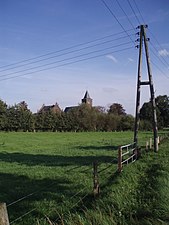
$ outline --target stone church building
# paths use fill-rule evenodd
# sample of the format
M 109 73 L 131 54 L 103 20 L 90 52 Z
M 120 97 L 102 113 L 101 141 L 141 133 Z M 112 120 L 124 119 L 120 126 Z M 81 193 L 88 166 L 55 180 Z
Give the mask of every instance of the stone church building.
M 51 111 L 52 112 L 57 113 L 61 113 L 61 111 L 62 111 L 57 103 L 54 105 L 45 106 L 44 103 L 38 112 L 39 113 L 43 113 Z M 93 101 L 88 92 L 89 91 L 86 91 L 84 96 L 81 101 L 82 104 L 87 104 L 92 107 L 92 102 L 93 104 L 92 100 Z M 68 112 L 68 111 L 77 107 L 79 106 L 68 106 L 70 107 L 66 107 L 64 111 L 64 112 Z

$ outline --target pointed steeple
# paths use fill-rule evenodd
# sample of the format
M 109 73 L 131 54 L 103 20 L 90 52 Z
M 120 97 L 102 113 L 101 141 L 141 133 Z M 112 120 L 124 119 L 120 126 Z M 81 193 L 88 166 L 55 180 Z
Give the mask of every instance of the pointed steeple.
M 88 104 L 88 105 L 92 106 L 92 99 L 91 99 L 89 94 L 87 90 L 86 92 L 83 99 L 82 98 L 82 103 Z
M 88 91 L 87 90 L 84 96 L 84 99 L 90 98 Z

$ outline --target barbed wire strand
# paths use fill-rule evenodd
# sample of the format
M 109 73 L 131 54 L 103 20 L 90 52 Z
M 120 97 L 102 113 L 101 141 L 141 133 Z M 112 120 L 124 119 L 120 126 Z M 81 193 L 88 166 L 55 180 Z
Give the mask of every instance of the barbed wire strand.
M 35 208 L 27 212 L 21 216 L 17 218 L 11 222 L 9 223 L 12 224 L 15 222 L 16 222 L 24 217 L 28 215 L 37 209 L 38 208 Z

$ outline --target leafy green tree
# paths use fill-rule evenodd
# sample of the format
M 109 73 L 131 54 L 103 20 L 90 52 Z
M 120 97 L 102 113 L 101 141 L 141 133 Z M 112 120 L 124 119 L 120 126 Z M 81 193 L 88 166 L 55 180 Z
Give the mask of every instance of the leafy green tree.
M 5 130 L 7 125 L 7 104 L 1 100 L 0 101 L 0 130 Z
M 16 105 L 12 106 L 9 106 L 7 110 L 7 123 L 6 130 L 11 131 L 18 131 L 21 125 L 20 124 L 20 116 L 18 112 L 17 107 Z
M 44 123 L 44 117 L 45 117 L 44 113 L 36 113 L 35 115 L 34 113 L 35 126 L 35 130 L 38 131 L 43 131 Z
M 169 97 L 166 95 L 160 96 L 162 95 L 158 96 L 157 96 L 155 100 L 156 102 L 156 109 L 157 117 L 158 127 L 159 129 L 165 127 L 169 126 Z M 151 123 L 153 122 L 153 118 L 152 105 L 150 101 L 145 103 L 144 103 L 141 109 L 140 110 L 140 119 L 142 120 L 149 121 L 149 123 Z M 146 124 L 148 125 L 147 121 Z
M 147 131 L 151 131 L 153 129 L 152 124 L 153 123 L 147 120 L 141 120 L 140 122 L 139 129 L 142 130 Z
M 28 106 L 26 102 L 24 101 L 21 102 L 16 105 L 16 110 L 18 111 L 19 121 L 19 130 L 27 131 L 31 131 L 34 130 L 34 120 L 32 112 L 28 109 Z
M 97 122 L 97 116 L 98 110 L 93 107 L 84 103 L 83 103 L 77 107 L 74 108 L 70 110 L 66 113 L 67 122 L 66 124 L 68 129 L 69 129 L 73 131 L 94 131 L 96 130 Z
M 25 131 L 30 131 L 34 130 L 34 119 L 31 111 L 27 108 L 27 105 L 24 101 L 19 103 L 13 106 L 9 106 L 7 109 L 7 127 L 6 125 L 7 130 L 13 131 L 11 130 L 18 131 L 20 130 Z
M 111 104 L 108 110 L 109 115 L 110 114 L 119 115 L 126 115 L 125 110 L 121 104 L 117 103 L 113 103 L 112 106 Z
M 144 103 L 140 110 L 140 119 L 143 120 L 151 121 L 152 123 L 152 106 L 151 102 L 147 102 L 145 103 Z
M 54 125 L 55 118 L 54 113 L 53 113 L 50 111 L 44 113 L 43 129 L 45 131 L 54 131 L 55 126 Z
M 159 121 L 163 127 L 168 126 L 169 126 L 169 97 L 166 95 L 161 95 L 159 96 L 155 99 L 157 108 L 158 108 L 158 111 Z
M 106 115 L 105 126 L 104 130 L 107 131 L 117 131 L 119 130 L 120 116 L 113 114 L 109 113 Z
M 131 115 L 127 115 L 125 116 L 121 116 L 121 122 L 120 120 L 121 128 L 124 132 L 125 131 L 129 130 L 133 130 L 134 126 L 134 117 Z

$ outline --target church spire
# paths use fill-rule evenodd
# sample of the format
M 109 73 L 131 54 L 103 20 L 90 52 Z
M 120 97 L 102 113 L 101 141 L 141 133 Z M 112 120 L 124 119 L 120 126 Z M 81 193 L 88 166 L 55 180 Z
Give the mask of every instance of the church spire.
M 92 106 L 92 99 L 91 99 L 89 94 L 87 90 L 86 92 L 83 99 L 82 98 L 82 103 L 88 104 L 88 105 Z

